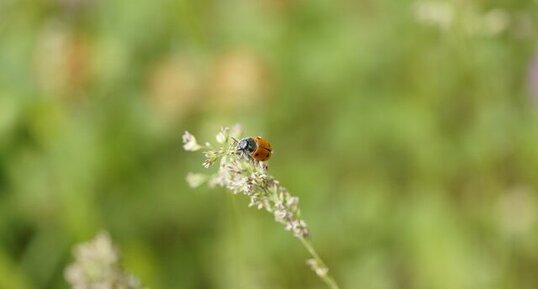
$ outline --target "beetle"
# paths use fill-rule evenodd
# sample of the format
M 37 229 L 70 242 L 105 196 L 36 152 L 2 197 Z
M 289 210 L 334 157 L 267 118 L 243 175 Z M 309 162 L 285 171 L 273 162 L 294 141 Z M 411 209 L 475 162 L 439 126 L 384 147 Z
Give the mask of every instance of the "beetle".
M 271 157 L 272 153 L 272 146 L 268 140 L 260 136 L 256 136 L 254 137 L 247 137 L 240 140 L 238 144 L 238 151 L 243 154 L 249 156 L 253 159 L 260 161 L 267 161 Z

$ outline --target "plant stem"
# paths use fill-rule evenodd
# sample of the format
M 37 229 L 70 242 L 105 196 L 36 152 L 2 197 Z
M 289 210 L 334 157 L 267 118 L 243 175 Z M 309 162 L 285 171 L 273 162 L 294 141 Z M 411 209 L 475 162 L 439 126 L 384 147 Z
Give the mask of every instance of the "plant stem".
M 299 238 L 301 241 L 303 245 L 310 254 L 318 263 L 319 264 L 325 268 L 328 268 L 323 261 L 319 256 L 317 253 L 309 240 L 304 238 Z M 330 289 L 339 289 L 339 287 L 335 280 L 327 273 L 328 274 L 319 274 L 315 272 L 327 285 Z
M 309 239 L 299 237 L 303 245 L 314 259 L 315 259 L 318 264 L 322 266 L 328 270 L 328 268 L 323 261 L 319 256 L 315 250 Z M 314 270 L 317 276 L 325 282 L 330 289 L 339 289 L 339 287 L 335 280 L 327 273 L 325 274 L 319 274 Z M 279 202 L 279 197 L 276 191 L 272 190 L 270 191 L 265 188 L 261 188 L 263 189 L 267 195 L 272 195 L 273 201 L 275 203 Z

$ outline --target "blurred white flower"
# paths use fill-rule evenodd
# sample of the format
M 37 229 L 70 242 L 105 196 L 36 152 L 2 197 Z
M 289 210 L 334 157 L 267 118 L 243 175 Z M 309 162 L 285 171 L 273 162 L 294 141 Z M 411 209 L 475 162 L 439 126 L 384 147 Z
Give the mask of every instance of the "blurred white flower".
M 317 275 L 321 277 L 325 277 L 328 273 L 328 268 L 317 260 L 313 258 L 306 260 L 306 263 Z
M 188 183 L 190 187 L 194 188 L 198 187 L 207 181 L 207 176 L 203 174 L 189 173 L 188 173 L 186 177 L 187 183 Z
M 138 279 L 124 271 L 120 263 L 120 257 L 118 252 L 111 242 L 109 234 L 104 232 L 97 235 L 94 239 L 76 246 L 74 252 L 75 262 L 68 266 L 65 271 L 65 278 L 73 289 L 139 289 L 143 288 Z
M 420 22 L 434 26 L 436 26 L 442 30 L 448 30 L 451 26 L 454 20 L 454 8 L 450 3 L 441 1 L 420 1 L 415 3 L 414 8 L 414 12 L 416 19 Z
M 504 10 L 498 9 L 493 9 L 485 14 L 483 18 L 483 30 L 484 34 L 491 36 L 497 35 L 501 33 L 507 29 L 509 22 L 509 15 Z
M 497 8 L 492 9 L 486 12 L 481 11 L 474 2 L 457 2 L 437 0 L 435 1 L 419 1 L 414 2 L 413 13 L 417 21 L 426 25 L 435 27 L 442 31 L 448 31 L 454 29 L 468 36 L 482 36 L 491 37 L 496 36 L 507 30 L 510 23 L 510 15 L 504 10 Z
M 216 139 L 217 143 L 221 144 L 225 143 L 228 139 L 229 135 L 229 128 L 225 127 L 222 127 L 219 132 L 216 136 Z
M 187 131 L 186 130 L 182 137 L 183 143 L 184 143 L 183 148 L 187 151 L 196 151 L 200 149 L 201 149 L 201 147 L 197 142 L 196 138 L 191 134 Z

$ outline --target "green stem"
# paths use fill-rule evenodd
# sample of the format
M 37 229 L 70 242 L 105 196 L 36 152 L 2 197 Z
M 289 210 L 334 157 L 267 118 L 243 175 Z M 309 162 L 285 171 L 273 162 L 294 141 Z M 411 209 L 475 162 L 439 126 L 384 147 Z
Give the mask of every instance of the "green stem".
M 303 245 L 310 254 L 317 262 L 319 264 L 325 268 L 328 268 L 323 261 L 319 256 L 312 245 L 310 241 L 304 238 L 299 238 L 301 241 Z M 335 280 L 327 273 L 328 274 L 319 274 L 315 273 L 323 280 L 321 281 L 325 282 L 330 289 L 339 289 L 339 287 Z
M 298 237 L 303 245 L 310 254 L 316 261 L 319 265 L 328 270 L 328 268 L 320 257 L 315 250 L 313 246 L 309 240 L 305 238 Z M 315 272 L 318 277 L 331 289 L 339 289 L 339 287 L 335 280 L 327 273 L 325 274 L 319 274 Z M 267 194 L 272 196 L 274 204 L 279 201 L 279 197 L 278 193 L 274 190 L 269 190 L 262 186 L 262 190 Z M 256 170 L 261 169 L 256 166 L 255 168 Z M 267 172 L 262 169 L 265 173 Z

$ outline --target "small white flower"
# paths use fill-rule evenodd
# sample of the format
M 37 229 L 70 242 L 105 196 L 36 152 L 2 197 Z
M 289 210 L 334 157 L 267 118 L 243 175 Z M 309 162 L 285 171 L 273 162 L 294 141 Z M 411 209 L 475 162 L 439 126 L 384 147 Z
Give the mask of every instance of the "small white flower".
M 287 200 L 286 205 L 291 208 L 293 208 L 297 207 L 299 202 L 299 199 L 300 198 L 292 196 L 294 197 L 289 197 Z
M 197 142 L 196 138 L 190 133 L 187 131 L 186 130 L 182 137 L 183 143 L 184 143 L 183 148 L 187 151 L 196 151 L 200 149 L 201 149 L 201 147 Z
M 95 288 L 111 288 L 134 289 L 141 289 L 143 288 L 137 278 L 124 271 L 120 263 L 120 257 L 119 253 L 110 240 L 108 233 L 103 232 L 90 241 L 76 246 L 74 252 L 75 262 L 69 265 L 64 272 L 66 280 L 70 284 L 72 288 L 82 289 Z
M 217 158 L 217 153 L 216 155 L 215 151 L 209 150 L 204 152 L 204 155 L 206 159 L 213 159 Z
M 275 209 L 274 214 L 275 220 L 282 223 L 283 221 L 285 224 L 285 220 L 288 215 L 288 212 L 282 209 Z
M 208 160 L 205 160 L 202 164 L 203 167 L 207 169 L 207 168 L 211 167 L 212 164 L 213 163 Z
M 229 134 L 229 128 L 225 127 L 222 127 L 219 132 L 216 136 L 216 139 L 217 143 L 223 144 L 223 143 L 227 142 Z
M 203 174 L 189 173 L 188 173 L 186 177 L 187 182 L 191 188 L 195 188 L 198 187 L 207 181 L 207 176 Z
M 319 276 L 323 278 L 323 277 L 327 276 L 328 272 L 329 271 L 327 267 L 319 262 L 315 259 L 311 258 L 306 261 L 306 264 Z
M 308 228 L 306 224 L 303 220 L 295 220 L 291 222 L 292 229 L 295 236 L 299 238 L 305 238 L 309 236 L 309 232 Z

